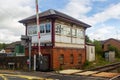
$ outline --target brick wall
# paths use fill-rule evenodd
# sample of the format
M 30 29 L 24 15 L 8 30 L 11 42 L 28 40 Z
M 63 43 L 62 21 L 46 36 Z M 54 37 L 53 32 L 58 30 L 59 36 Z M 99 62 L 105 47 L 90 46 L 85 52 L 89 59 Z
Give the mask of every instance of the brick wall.
M 54 48 L 53 51 L 53 69 L 61 69 L 74 68 L 81 68 L 81 67 L 85 61 L 85 49 L 76 49 L 62 48 Z M 60 62 L 60 55 L 63 54 L 64 56 L 64 64 L 61 65 Z M 72 53 L 74 58 L 73 59 L 73 63 L 71 63 L 70 58 L 70 56 Z M 78 62 L 78 57 L 81 53 L 81 63 Z
M 47 48 L 42 48 L 41 51 L 42 54 L 45 55 L 47 54 L 50 55 L 50 61 L 49 59 L 50 63 L 50 70 L 57 70 L 62 69 L 77 68 L 81 68 L 85 61 L 85 57 L 86 59 L 85 54 L 85 49 L 81 49 L 69 48 L 57 48 L 45 47 Z M 64 56 L 64 63 L 62 66 L 60 63 L 60 55 L 63 54 Z M 32 57 L 34 53 L 35 54 L 39 52 L 36 51 L 37 49 L 38 48 L 34 49 L 36 48 L 32 49 Z M 70 55 L 73 54 L 73 63 L 71 63 L 70 59 Z M 78 62 L 78 58 L 80 58 L 77 56 L 81 55 L 81 63 Z M 28 50 L 25 51 L 27 52 L 26 55 L 28 55 Z
M 111 45 L 119 49 L 120 51 L 120 41 L 114 40 L 115 39 L 110 39 L 106 41 L 103 45 L 103 50 L 106 51 L 108 50 L 108 46 Z

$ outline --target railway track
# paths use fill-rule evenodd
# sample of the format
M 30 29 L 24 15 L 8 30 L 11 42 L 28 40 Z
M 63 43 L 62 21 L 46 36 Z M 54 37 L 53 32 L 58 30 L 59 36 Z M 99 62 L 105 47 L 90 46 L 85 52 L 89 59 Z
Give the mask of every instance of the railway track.
M 91 76 L 95 78 L 97 77 L 100 78 L 106 78 L 108 80 L 120 80 L 120 73 L 114 73 L 109 71 L 113 70 L 117 68 L 120 68 L 120 62 L 118 62 L 116 63 L 107 65 L 98 67 L 92 69 L 82 70 L 75 70 L 73 69 L 69 70 L 65 70 L 58 72 L 61 74 L 62 74 L 66 75 L 64 74 L 69 75 L 82 76 L 90 77 Z
M 84 71 L 92 71 L 105 72 L 103 71 L 107 72 L 105 71 L 110 71 L 120 67 L 120 62 L 118 62 L 116 63 L 107 65 L 98 67 L 96 68 L 91 69 L 87 70 Z

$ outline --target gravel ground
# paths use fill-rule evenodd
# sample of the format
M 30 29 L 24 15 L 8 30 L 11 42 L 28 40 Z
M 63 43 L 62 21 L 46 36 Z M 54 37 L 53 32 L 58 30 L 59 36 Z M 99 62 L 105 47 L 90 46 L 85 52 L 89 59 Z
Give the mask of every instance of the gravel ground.
M 35 71 L 27 72 L 21 71 L 23 72 L 17 71 L 0 71 L 0 73 L 5 74 L 14 74 L 18 75 L 16 74 L 24 75 L 33 76 L 45 78 L 51 78 L 55 80 L 110 80 L 107 78 L 96 77 L 88 76 L 81 76 L 71 75 L 67 75 L 57 74 L 53 72 L 38 72 L 40 71 L 36 72 L 37 71 L 33 72 Z

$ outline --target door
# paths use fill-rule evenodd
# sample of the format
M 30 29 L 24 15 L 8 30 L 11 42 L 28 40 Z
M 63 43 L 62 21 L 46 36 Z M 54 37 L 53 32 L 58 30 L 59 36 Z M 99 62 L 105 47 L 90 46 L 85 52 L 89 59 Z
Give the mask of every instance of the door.
M 50 55 L 45 55 L 41 56 L 37 55 L 36 62 L 36 70 L 39 71 L 46 71 L 50 70 Z

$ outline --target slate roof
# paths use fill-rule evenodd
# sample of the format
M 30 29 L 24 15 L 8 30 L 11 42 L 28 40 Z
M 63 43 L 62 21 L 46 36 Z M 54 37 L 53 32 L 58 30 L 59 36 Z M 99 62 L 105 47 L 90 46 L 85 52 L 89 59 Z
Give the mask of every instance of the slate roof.
M 103 44 L 109 41 L 109 40 L 113 40 L 119 43 L 120 43 L 120 40 L 115 39 L 113 38 L 109 38 L 109 39 L 101 41 L 100 40 L 101 44 Z
M 21 44 L 21 41 L 18 41 L 11 43 L 5 48 L 8 49 L 14 49 L 17 44 Z
M 75 24 L 80 25 L 86 28 L 91 27 L 91 26 L 87 24 L 72 17 L 58 11 L 51 9 L 48 10 L 41 13 L 39 13 L 39 18 L 45 18 L 43 17 L 50 18 L 57 18 L 62 19 L 66 21 L 70 21 L 68 22 Z M 36 15 L 32 15 L 34 16 L 31 16 L 22 20 L 18 21 L 21 23 L 25 23 L 24 24 L 31 20 L 36 20 Z

